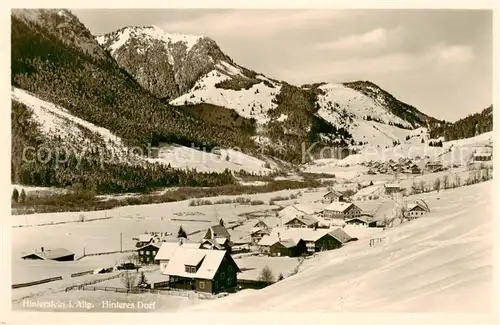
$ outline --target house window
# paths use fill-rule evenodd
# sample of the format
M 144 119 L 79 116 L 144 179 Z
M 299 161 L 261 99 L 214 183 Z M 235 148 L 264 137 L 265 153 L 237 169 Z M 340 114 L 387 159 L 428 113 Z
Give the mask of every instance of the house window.
M 196 273 L 196 267 L 192 266 L 185 265 L 185 272 L 190 273 Z
M 150 255 L 150 251 L 146 251 L 146 255 Z
M 145 260 L 147 262 L 149 262 L 149 257 L 146 257 Z
M 144 253 L 144 251 L 139 251 L 139 255 L 143 255 Z
M 231 278 L 228 278 L 227 280 L 227 284 L 230 285 L 231 285 Z
M 229 265 L 228 267 L 228 271 L 231 272 L 232 272 L 232 265 Z
M 156 251 L 152 251 L 152 255 L 155 256 L 157 252 Z
M 226 273 L 222 272 L 220 278 L 221 279 L 223 280 L 225 278 L 225 274 Z
M 204 281 L 200 281 L 199 284 L 199 288 L 201 289 L 205 289 L 205 282 Z

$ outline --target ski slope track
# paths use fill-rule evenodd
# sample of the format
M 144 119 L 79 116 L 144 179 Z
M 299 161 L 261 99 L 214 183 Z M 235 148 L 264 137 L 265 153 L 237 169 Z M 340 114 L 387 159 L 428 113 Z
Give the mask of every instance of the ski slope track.
M 492 273 L 493 269 L 492 195 L 493 183 L 488 182 L 438 193 L 427 194 L 426 199 L 435 203 L 427 216 L 381 232 L 383 242 L 373 247 L 369 246 L 369 237 L 350 243 L 341 249 L 321 253 L 305 262 L 298 273 L 262 290 L 244 290 L 228 297 L 187 308 L 181 311 L 229 312 L 233 311 L 244 312 L 262 311 L 285 312 L 483 312 L 491 312 L 493 307 L 492 297 L 493 289 Z

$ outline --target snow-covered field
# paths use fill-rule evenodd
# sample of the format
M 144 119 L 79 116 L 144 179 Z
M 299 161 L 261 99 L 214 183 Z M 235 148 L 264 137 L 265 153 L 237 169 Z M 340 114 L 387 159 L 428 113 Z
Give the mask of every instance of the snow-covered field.
M 230 149 L 220 149 L 219 152 L 213 152 L 198 150 L 184 146 L 163 144 L 159 147 L 158 158 L 149 158 L 148 160 L 152 162 L 160 162 L 167 165 L 169 164 L 174 168 L 182 169 L 187 168 L 205 172 L 207 171 L 222 172 L 226 169 L 233 171 L 237 171 L 244 170 L 251 173 L 265 175 L 273 171 L 269 168 L 264 167 L 266 162 L 238 151 Z
M 384 241 L 374 247 L 368 246 L 369 238 L 362 239 L 337 250 L 322 253 L 317 257 L 306 261 L 298 274 L 262 290 L 246 290 L 234 295 L 198 306 L 188 307 L 182 311 L 226 312 L 233 311 L 243 312 L 264 311 L 287 312 L 333 312 L 337 311 L 390 312 L 492 312 L 493 303 L 492 297 L 493 289 L 493 231 L 492 227 L 493 181 L 438 193 L 429 193 L 421 196 L 433 204 L 433 212 L 427 216 L 384 231 L 379 236 Z
M 235 258 L 235 261 L 240 269 L 242 270 L 242 273 L 238 274 L 238 279 L 253 280 L 257 280 L 263 268 L 268 267 L 271 269 L 274 279 L 276 281 L 280 273 L 285 277 L 287 277 L 299 263 L 298 258 L 286 257 L 253 256 L 247 256 L 240 258 Z

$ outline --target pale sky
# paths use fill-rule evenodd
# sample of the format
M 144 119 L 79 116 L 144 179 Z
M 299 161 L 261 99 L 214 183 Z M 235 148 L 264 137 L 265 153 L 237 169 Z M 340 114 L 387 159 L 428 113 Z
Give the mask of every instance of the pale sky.
M 360 80 L 370 80 L 389 92 L 397 98 L 436 118 L 453 121 L 483 109 L 492 103 L 492 12 L 483 10 L 317 10 L 261 10 L 167 9 L 153 10 L 121 9 L 105 10 L 76 9 L 72 10 L 95 35 L 113 31 L 125 26 L 141 26 L 156 25 L 168 32 L 208 36 L 216 41 L 224 52 L 241 65 L 274 78 L 298 85 L 315 82 L 342 82 Z

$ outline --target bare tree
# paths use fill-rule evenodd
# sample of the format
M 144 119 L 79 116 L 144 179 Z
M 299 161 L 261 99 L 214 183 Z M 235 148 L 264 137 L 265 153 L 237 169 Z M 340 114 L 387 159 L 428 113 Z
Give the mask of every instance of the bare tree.
M 459 174 L 456 174 L 455 177 L 455 187 L 460 187 L 461 185 L 461 178 Z
M 266 265 L 262 270 L 258 278 L 259 281 L 272 282 L 274 281 L 274 276 L 271 269 Z
M 434 191 L 435 189 L 438 193 L 439 191 L 441 186 L 441 182 L 440 178 L 436 178 L 433 185 Z
M 139 257 L 137 253 L 132 253 L 124 257 L 125 262 L 137 264 L 139 263 Z
M 416 182 L 415 181 L 414 179 L 413 182 L 411 186 L 411 193 L 414 194 L 419 194 L 419 187 L 418 187 Z
M 424 181 L 422 179 L 419 184 L 420 188 L 420 192 L 423 193 L 425 192 L 425 189 L 426 185 Z
M 449 175 L 448 176 L 447 174 L 443 176 L 443 187 L 444 189 L 448 189 L 450 187 L 449 184 L 450 184 Z
M 126 289 L 129 290 L 133 289 L 136 285 L 137 279 L 137 273 L 130 271 L 126 271 L 122 274 L 121 279 L 121 280 Z

